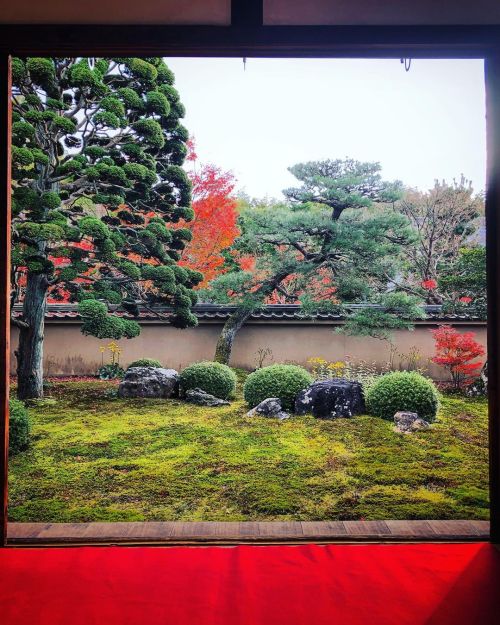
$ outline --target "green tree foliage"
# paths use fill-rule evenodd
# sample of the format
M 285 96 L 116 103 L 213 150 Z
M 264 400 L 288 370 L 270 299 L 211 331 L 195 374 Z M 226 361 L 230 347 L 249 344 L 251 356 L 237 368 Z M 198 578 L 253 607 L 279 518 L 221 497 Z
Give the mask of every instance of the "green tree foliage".
M 18 322 L 21 333 L 18 354 L 19 397 L 41 396 L 43 320 L 47 296 L 79 302 L 84 333 L 103 338 L 131 338 L 141 331 L 137 323 L 112 314 L 118 307 L 137 315 L 139 305 L 169 304 L 174 309 L 171 323 L 179 328 L 197 324 L 191 308 L 197 298 L 192 289 L 203 276 L 177 264 L 191 232 L 186 229 L 170 229 L 169 224 L 192 219 L 191 185 L 182 167 L 189 133 L 180 122 L 185 110 L 173 85 L 175 77 L 161 58 L 136 59 L 30 58 L 13 60 L 13 143 L 12 147 L 13 259 L 12 266 L 13 302 L 24 300 L 22 317 Z
M 452 184 L 436 181 L 434 187 L 428 191 L 406 190 L 401 201 L 396 204 L 396 209 L 408 218 L 418 235 L 417 244 L 405 248 L 406 266 L 403 282 L 411 292 L 419 292 L 424 295 L 428 304 L 442 304 L 445 298 L 439 289 L 426 287 L 426 283 L 430 285 L 438 284 L 442 267 L 452 265 L 458 260 L 460 249 L 468 244 L 478 228 L 481 216 L 484 212 L 484 200 L 481 194 L 476 194 L 470 181 L 463 177 L 458 181 L 454 180 Z
M 301 303 L 305 315 L 320 311 L 336 311 L 346 316 L 345 332 L 386 337 L 389 329 L 410 327 L 412 320 L 424 316 L 418 298 L 399 291 L 387 292 L 388 281 L 396 276 L 400 268 L 401 249 L 414 243 L 414 235 L 406 217 L 396 212 L 388 202 L 395 201 L 401 192 L 400 183 L 387 183 L 381 179 L 379 163 L 362 163 L 348 159 L 305 163 L 289 168 L 302 184 L 284 191 L 289 204 L 262 206 L 257 210 L 243 210 L 239 224 L 242 234 L 233 247 L 233 253 L 241 256 L 252 255 L 256 266 L 246 271 L 238 267 L 211 282 L 209 296 L 216 302 L 236 304 L 237 308 L 224 327 L 217 348 L 216 359 L 227 363 L 234 335 L 252 312 L 264 304 L 271 294 L 280 293 L 284 302 Z M 356 311 L 347 305 L 358 302 L 371 303 L 372 307 Z
M 472 315 L 486 320 L 486 305 L 487 301 L 486 284 L 486 248 L 481 246 L 474 247 L 464 247 L 459 250 L 458 257 L 448 264 L 443 264 L 440 269 L 438 283 L 439 292 L 443 294 L 444 300 L 443 307 L 446 311 Z

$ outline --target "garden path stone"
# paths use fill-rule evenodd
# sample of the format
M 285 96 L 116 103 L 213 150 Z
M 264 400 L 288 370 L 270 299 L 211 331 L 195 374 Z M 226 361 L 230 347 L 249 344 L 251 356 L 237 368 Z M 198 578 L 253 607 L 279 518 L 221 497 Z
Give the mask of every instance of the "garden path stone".
M 193 389 L 188 389 L 185 393 L 185 400 L 188 402 L 203 406 L 212 407 L 230 405 L 230 402 L 216 397 L 198 388 Z
M 418 413 L 405 411 L 397 411 L 394 416 L 394 421 L 395 425 L 394 430 L 399 433 L 409 434 L 409 433 L 421 430 L 428 429 L 430 426 L 429 422 L 419 417 Z
M 282 420 L 290 418 L 289 414 L 283 410 L 280 398 L 266 398 L 256 406 L 247 412 L 246 416 L 249 417 L 259 416 L 275 418 Z
M 170 398 L 177 395 L 179 386 L 179 374 L 176 370 L 171 369 L 148 367 L 133 367 L 128 369 L 123 380 L 120 384 L 118 390 L 118 396 L 122 398 Z
M 349 418 L 357 414 L 364 414 L 365 406 L 361 383 L 340 378 L 336 378 L 315 382 L 298 394 L 295 401 L 295 413 L 299 415 L 310 413 L 317 418 L 327 419 L 340 418 Z

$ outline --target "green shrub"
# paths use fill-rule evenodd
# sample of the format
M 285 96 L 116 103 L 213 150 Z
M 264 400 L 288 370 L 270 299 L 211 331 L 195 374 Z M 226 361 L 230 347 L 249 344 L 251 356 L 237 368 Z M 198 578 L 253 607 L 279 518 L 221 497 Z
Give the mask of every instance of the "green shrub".
M 100 366 L 97 372 L 99 379 L 104 380 L 122 379 L 125 374 L 125 370 L 117 363 L 111 363 Z
M 236 374 L 227 366 L 217 362 L 204 362 L 196 363 L 185 368 L 180 375 L 180 386 L 183 393 L 190 389 L 199 388 L 221 399 L 226 399 L 235 392 L 236 384 Z
M 9 454 L 14 455 L 27 449 L 29 445 L 31 427 L 28 412 L 22 402 L 16 399 L 10 399 L 9 404 Z
M 149 358 L 143 358 L 134 361 L 128 365 L 127 369 L 129 369 L 133 367 L 149 367 L 160 368 L 163 366 L 162 365 L 158 360 Z
M 406 411 L 417 412 L 420 417 L 430 421 L 434 420 L 439 406 L 438 394 L 435 386 L 432 381 L 415 372 L 393 372 L 380 377 L 366 390 L 366 401 L 368 412 L 372 415 L 391 420 L 397 411 Z
M 266 398 L 276 397 L 281 400 L 283 408 L 290 410 L 294 408 L 295 399 L 298 393 L 309 386 L 313 381 L 313 377 L 302 367 L 295 365 L 275 364 L 258 370 L 250 374 L 247 379 L 244 386 L 244 397 L 248 404 L 253 407 L 257 405 Z

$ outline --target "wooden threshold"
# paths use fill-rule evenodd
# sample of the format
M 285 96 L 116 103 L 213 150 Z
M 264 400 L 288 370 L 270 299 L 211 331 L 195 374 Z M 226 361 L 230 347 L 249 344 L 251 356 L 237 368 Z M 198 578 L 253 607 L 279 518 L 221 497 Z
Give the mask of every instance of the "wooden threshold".
M 190 544 L 234 544 L 305 543 L 412 542 L 472 542 L 489 540 L 490 523 L 485 521 L 449 520 L 421 520 L 413 521 L 388 520 L 380 521 L 284 522 L 118 522 L 62 523 L 8 523 L 7 545 L 19 546 L 106 544 L 123 544 L 127 545 L 146 544 L 171 545 Z

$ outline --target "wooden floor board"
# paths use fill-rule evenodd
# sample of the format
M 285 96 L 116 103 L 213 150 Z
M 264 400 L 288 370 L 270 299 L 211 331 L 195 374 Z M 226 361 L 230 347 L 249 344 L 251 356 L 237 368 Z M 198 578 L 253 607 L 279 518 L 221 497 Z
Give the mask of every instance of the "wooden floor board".
M 81 523 L 8 523 L 8 545 L 102 544 L 204 544 L 209 543 L 224 544 L 284 542 L 356 542 L 453 541 L 457 542 L 489 540 L 489 523 L 485 521 L 447 520 L 422 520 L 412 521 L 388 520 L 384 521 L 267 522 L 128 522 L 105 523 L 101 522 Z

